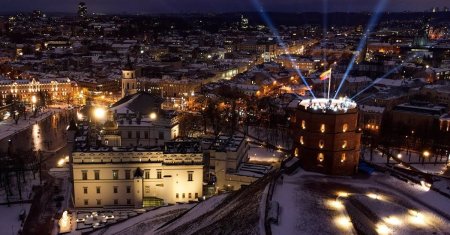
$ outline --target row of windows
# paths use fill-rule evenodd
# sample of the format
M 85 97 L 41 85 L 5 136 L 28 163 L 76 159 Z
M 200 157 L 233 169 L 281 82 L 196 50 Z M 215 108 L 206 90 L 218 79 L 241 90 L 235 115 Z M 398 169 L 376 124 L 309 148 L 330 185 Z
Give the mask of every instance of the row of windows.
M 325 144 L 324 140 L 319 140 L 319 141 L 318 145 L 321 150 L 323 148 Z M 347 143 L 349 143 L 345 140 L 343 140 L 342 143 L 341 147 L 343 148 L 341 149 L 345 149 L 347 147 Z M 300 136 L 300 137 L 299 141 L 301 145 L 304 145 L 304 140 L 303 136 Z
M 119 180 L 119 170 L 112 170 L 112 176 L 113 180 Z M 128 180 L 131 179 L 131 170 L 125 170 L 124 173 L 124 179 Z M 82 170 L 82 180 L 88 180 L 88 171 L 86 170 Z M 94 170 L 94 180 L 100 180 L 100 171 L 98 170 Z M 145 171 L 144 169 L 144 178 L 146 179 L 150 179 L 150 170 L 146 169 Z M 162 170 L 156 170 L 156 178 L 158 179 L 162 179 Z M 188 171 L 188 181 L 193 181 L 193 171 Z
M 117 186 L 113 186 L 113 193 L 118 193 L 119 191 L 119 187 Z M 98 186 L 96 188 L 96 193 L 99 194 L 101 193 L 101 188 L 102 187 Z M 126 186 L 126 193 L 131 193 L 131 186 Z M 88 194 L 88 187 L 83 187 L 83 192 L 84 194 Z
M 96 205 L 100 206 L 101 204 L 102 206 L 102 200 L 100 199 L 96 199 Z M 119 199 L 114 199 L 113 201 L 114 205 L 119 205 Z M 89 199 L 84 199 L 84 205 L 87 206 L 89 205 Z M 131 205 L 131 201 L 132 203 L 131 199 L 126 199 L 126 203 L 127 205 Z
M 149 131 L 143 131 L 143 135 L 141 136 L 141 131 L 137 131 L 135 132 L 135 136 L 134 138 L 136 138 L 140 139 L 142 137 L 145 139 L 149 139 L 150 133 L 149 135 Z M 128 131 L 127 134 L 127 138 L 129 139 L 133 138 L 133 134 L 133 132 L 132 131 Z M 164 132 L 159 132 L 158 134 L 158 138 L 160 139 L 164 139 Z M 121 136 L 122 136 L 122 132 L 119 131 L 118 135 Z
M 317 160 L 320 164 L 321 163 L 324 161 L 324 154 L 322 153 L 318 153 Z M 346 161 L 347 157 L 346 153 L 342 153 L 341 155 L 340 162 L 343 163 Z M 294 153 L 295 157 L 298 157 L 299 155 L 299 149 L 297 148 L 295 148 Z
M 348 124 L 346 123 L 345 122 L 342 126 L 342 132 L 346 132 L 348 129 Z M 321 124 L 320 127 L 320 132 L 324 133 L 326 130 L 326 126 L 325 124 Z M 306 122 L 307 121 L 303 120 L 301 122 L 301 127 L 302 129 L 306 129 Z
M 184 199 L 186 198 L 186 194 L 185 193 L 181 193 L 181 198 Z M 175 199 L 179 199 L 180 198 L 180 194 L 178 193 L 177 192 L 175 196 L 177 198 Z M 188 198 L 191 199 L 192 197 L 192 193 L 188 193 Z M 198 193 L 195 193 L 194 197 L 195 199 L 198 198 Z

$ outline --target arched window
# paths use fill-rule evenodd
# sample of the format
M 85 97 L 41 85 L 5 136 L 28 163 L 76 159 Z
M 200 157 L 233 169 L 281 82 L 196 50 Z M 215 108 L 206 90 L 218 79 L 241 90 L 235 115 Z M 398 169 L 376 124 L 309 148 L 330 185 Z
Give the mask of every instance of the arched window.
M 344 140 L 342 146 L 342 147 L 344 150 L 347 146 L 347 142 L 348 141 Z
M 299 149 L 297 148 L 295 148 L 294 155 L 296 157 L 298 157 L 299 153 Z
M 345 162 L 346 160 L 346 155 L 347 154 L 343 153 L 341 155 L 341 163 Z
M 300 136 L 300 144 L 303 145 L 304 144 L 304 140 L 303 136 Z
M 325 124 L 321 124 L 320 130 L 323 134 L 325 131 Z
M 324 141 L 323 140 L 319 140 L 319 147 L 321 150 L 324 146 Z
M 302 120 L 301 125 L 302 129 L 306 129 L 306 121 L 304 120 Z
M 317 159 L 320 163 L 324 161 L 324 154 L 323 153 L 319 153 Z
M 345 132 L 348 130 L 348 124 L 346 123 L 344 123 L 342 129 L 343 127 L 342 131 Z

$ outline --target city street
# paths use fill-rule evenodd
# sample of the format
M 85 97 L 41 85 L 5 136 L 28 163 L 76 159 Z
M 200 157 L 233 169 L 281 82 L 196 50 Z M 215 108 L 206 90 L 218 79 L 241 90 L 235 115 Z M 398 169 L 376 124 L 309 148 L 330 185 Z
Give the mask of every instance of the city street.
M 62 205 L 67 206 L 70 201 L 68 197 L 71 193 L 67 189 L 67 179 L 68 175 L 64 178 L 54 178 L 49 174 L 49 170 L 57 166 L 58 160 L 68 155 L 68 150 L 66 147 L 67 140 L 66 133 L 66 128 L 70 119 L 70 115 L 71 111 L 62 110 L 58 112 L 55 111 L 42 121 L 32 124 L 24 130 L 19 132 L 0 141 L 0 150 L 4 152 L 9 152 L 24 151 L 32 149 L 40 152 L 41 159 L 37 159 L 41 162 L 42 187 L 36 189 L 31 208 L 24 226 L 23 234 L 49 234 L 53 226 L 53 222 L 52 218 L 63 209 Z M 57 205 L 53 198 L 61 191 L 64 191 L 64 202 Z M 22 122 L 29 120 L 19 120 Z

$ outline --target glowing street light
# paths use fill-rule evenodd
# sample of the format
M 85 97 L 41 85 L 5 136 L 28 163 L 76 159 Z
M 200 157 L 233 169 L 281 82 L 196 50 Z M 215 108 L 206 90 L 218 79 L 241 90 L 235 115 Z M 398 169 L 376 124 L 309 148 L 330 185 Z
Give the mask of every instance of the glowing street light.
M 105 109 L 101 107 L 98 107 L 94 109 L 94 117 L 99 120 L 100 119 L 102 119 L 106 117 L 106 111 Z
M 150 115 L 150 119 L 152 120 L 156 120 L 157 116 L 158 115 L 154 112 L 153 111 Z
M 430 156 L 430 152 L 425 150 L 423 153 L 424 158 L 425 157 L 429 157 Z
M 58 167 L 62 167 L 66 162 L 64 158 L 62 158 L 58 160 L 57 165 Z

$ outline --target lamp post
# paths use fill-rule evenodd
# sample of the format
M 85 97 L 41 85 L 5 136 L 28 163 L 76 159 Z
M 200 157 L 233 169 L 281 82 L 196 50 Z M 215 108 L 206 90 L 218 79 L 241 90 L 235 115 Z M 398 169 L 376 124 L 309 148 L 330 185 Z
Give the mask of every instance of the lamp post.
M 426 157 L 427 159 L 430 155 L 430 152 L 426 150 L 425 150 L 422 155 L 423 155 L 422 162 L 422 166 L 424 163 Z

